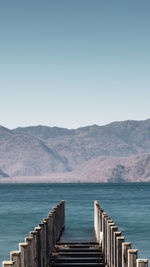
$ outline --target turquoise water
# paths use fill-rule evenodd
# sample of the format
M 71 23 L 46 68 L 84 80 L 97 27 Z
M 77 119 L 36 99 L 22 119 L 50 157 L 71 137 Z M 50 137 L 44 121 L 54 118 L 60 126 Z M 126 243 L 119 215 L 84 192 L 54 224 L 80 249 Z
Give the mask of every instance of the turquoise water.
M 96 198 L 102 207 L 115 222 L 126 237 L 126 241 L 132 242 L 132 248 L 137 248 L 139 251 L 139 257 L 150 259 L 150 183 L 139 183 L 137 184 L 24 184 L 20 185 L 10 184 L 0 184 L 0 261 L 9 259 L 9 252 L 12 250 L 18 250 L 18 243 L 24 241 L 24 237 L 45 217 L 54 205 L 62 199 L 66 199 L 66 231 L 68 232 L 73 231 L 74 235 L 78 235 L 78 231 L 84 231 L 84 237 L 93 231 L 93 202 Z

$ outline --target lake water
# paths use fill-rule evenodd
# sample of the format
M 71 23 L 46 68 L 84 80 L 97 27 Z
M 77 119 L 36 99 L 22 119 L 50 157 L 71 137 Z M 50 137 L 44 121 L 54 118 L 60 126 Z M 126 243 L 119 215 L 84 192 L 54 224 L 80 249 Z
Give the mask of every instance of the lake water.
M 110 184 L 21 184 L 0 184 L 0 261 L 9 259 L 9 252 L 12 250 L 18 250 L 18 243 L 24 241 L 24 237 L 28 235 L 41 220 L 46 217 L 51 208 L 55 205 L 62 199 L 66 200 L 66 233 L 73 232 L 75 236 L 79 231 L 83 231 L 83 237 L 91 235 L 93 228 L 93 202 L 95 198 L 123 233 L 127 241 L 132 243 L 132 248 L 137 248 L 139 251 L 139 258 L 148 258 L 150 261 L 150 183 L 141 183 L 127 184 L 129 183 L 115 184 Z

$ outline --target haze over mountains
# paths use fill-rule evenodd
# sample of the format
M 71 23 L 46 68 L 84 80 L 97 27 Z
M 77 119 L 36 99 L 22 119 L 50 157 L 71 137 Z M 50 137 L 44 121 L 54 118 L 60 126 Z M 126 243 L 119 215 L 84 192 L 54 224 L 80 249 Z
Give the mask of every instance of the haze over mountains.
M 0 181 L 3 182 L 40 182 L 44 181 L 51 182 L 120 182 L 129 181 L 133 182 L 144 181 L 150 181 L 150 119 L 143 121 L 132 121 L 114 122 L 104 126 L 94 125 L 71 130 L 57 127 L 37 126 L 18 128 L 10 130 L 0 125 Z

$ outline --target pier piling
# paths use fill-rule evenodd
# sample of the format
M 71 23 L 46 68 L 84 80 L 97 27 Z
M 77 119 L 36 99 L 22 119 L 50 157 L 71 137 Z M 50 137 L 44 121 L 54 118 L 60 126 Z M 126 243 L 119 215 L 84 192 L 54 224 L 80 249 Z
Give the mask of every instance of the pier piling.
M 138 254 L 138 250 L 136 249 L 129 249 L 128 252 L 128 267 L 135 267 L 136 266 L 136 262 Z
M 137 259 L 138 257 L 138 250 L 136 249 L 131 249 L 131 243 L 127 242 L 125 242 L 125 237 L 121 236 L 122 232 L 118 231 L 118 227 L 115 224 L 104 211 L 104 209 L 103 211 L 96 200 L 94 203 L 94 218 L 102 221 L 98 223 L 94 221 L 94 227 L 97 227 L 97 229 L 93 229 L 95 230 L 96 240 L 98 240 L 97 237 L 99 236 L 98 232 L 98 228 L 97 225 L 101 225 L 100 232 L 100 242 L 99 242 L 102 247 L 102 252 L 104 256 L 105 266 L 110 267 L 147 267 L 148 265 L 148 260 Z M 102 211 L 99 217 L 97 216 L 98 210 Z
M 146 259 L 137 259 L 136 263 L 137 261 L 137 267 L 148 267 L 148 260 Z
M 11 251 L 10 254 L 10 259 L 13 263 L 14 261 L 14 267 L 20 267 L 21 265 L 21 252 L 19 251 Z
M 124 242 L 122 245 L 122 267 L 128 267 L 128 250 L 131 249 L 131 243 L 129 242 Z

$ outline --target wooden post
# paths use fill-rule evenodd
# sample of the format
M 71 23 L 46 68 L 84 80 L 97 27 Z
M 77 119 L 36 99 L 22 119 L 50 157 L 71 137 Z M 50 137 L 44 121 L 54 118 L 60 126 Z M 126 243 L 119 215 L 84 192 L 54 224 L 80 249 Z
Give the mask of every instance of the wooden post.
M 148 267 L 148 260 L 146 259 L 138 259 L 136 260 L 137 264 L 136 266 L 139 267 Z
M 110 234 L 109 227 L 110 229 L 109 224 L 112 223 L 113 223 L 114 226 L 114 224 L 112 220 L 108 219 L 106 221 L 107 235 L 107 245 L 106 252 L 107 262 L 107 266 L 109 266 L 110 252 Z
M 107 213 L 102 213 L 102 251 L 104 255 L 105 253 L 105 242 L 106 244 L 105 235 L 105 217 L 108 217 Z
M 105 228 L 104 233 L 105 233 L 104 236 L 105 243 L 104 244 L 104 248 L 105 262 L 106 265 L 107 261 L 107 221 L 109 217 L 107 216 L 105 217 L 104 218 L 104 230 Z
M 98 222 L 98 202 L 96 199 L 94 202 L 94 229 L 96 240 L 98 243 L 99 241 L 99 228 L 98 225 L 99 227 Z
M 57 204 L 55 211 L 55 222 L 56 226 L 55 224 L 56 234 L 56 243 L 58 241 L 59 235 L 59 222 L 58 218 L 59 214 L 59 207 Z
M 112 226 L 111 229 L 111 267 L 114 267 L 114 254 L 115 250 L 114 245 L 114 231 L 115 233 L 118 229 L 118 227 L 116 226 Z
M 29 244 L 28 245 L 27 250 L 27 257 L 28 267 L 33 267 L 34 263 L 33 262 L 34 258 L 33 257 L 33 246 L 32 245 L 33 237 L 25 237 L 25 243 Z
M 100 245 L 102 242 L 101 238 L 102 226 L 102 215 L 103 209 L 99 206 L 98 201 L 96 205 L 97 207 L 97 240 Z
M 136 263 L 138 252 L 138 250 L 136 249 L 129 249 L 128 252 L 128 267 L 136 267 Z
M 61 230 L 62 224 L 62 219 L 61 206 L 62 203 L 60 201 L 57 211 L 57 218 L 58 232 L 58 236 L 57 241 L 60 237 Z
M 19 243 L 19 248 L 21 249 L 19 249 L 21 252 L 21 267 L 28 267 L 28 256 L 27 254 L 28 250 L 27 252 L 28 248 L 28 244 L 26 243 Z
M 103 232 L 102 234 L 102 216 L 103 210 L 100 206 L 99 211 L 99 215 L 98 213 L 99 219 L 99 243 L 102 247 Z
M 60 216 L 59 214 L 60 218 L 60 224 L 59 228 L 60 226 L 59 233 L 59 239 L 63 230 L 63 223 L 64 225 L 63 220 L 63 206 L 64 204 L 61 200 L 60 207 Z
M 62 212 L 63 204 L 62 200 L 59 204 L 57 211 L 57 218 L 58 232 L 57 241 L 60 237 L 62 232 L 63 226 L 63 217 Z
M 56 219 L 56 209 L 54 209 L 52 210 L 53 218 L 53 233 L 54 245 L 56 243 L 57 239 L 57 232 Z
M 98 203 L 97 205 L 97 211 L 98 215 L 97 213 L 98 227 L 98 228 L 97 238 L 98 236 L 97 240 L 99 244 L 100 242 L 100 222 L 101 224 L 100 219 L 100 207 Z
M 65 228 L 65 201 L 63 201 L 63 231 Z
M 105 240 L 104 249 L 105 259 L 105 263 L 107 263 L 107 222 L 109 219 L 112 223 L 112 219 L 111 221 L 110 219 L 107 215 L 107 217 L 104 217 L 104 221 L 105 233 Z
M 54 245 L 55 245 L 54 238 L 54 225 L 53 227 L 54 221 L 54 217 L 52 212 L 48 214 L 48 220 L 49 218 L 48 223 L 48 228 L 49 242 L 49 252 L 51 255 Z
M 117 267 L 117 237 L 121 236 L 121 232 L 117 231 L 119 232 L 114 232 L 114 267 Z
M 100 206 L 98 204 L 98 242 L 100 245 L 100 230 L 101 226 L 100 213 Z
M 14 267 L 14 262 L 12 261 L 3 261 L 2 266 L 5 267 Z
M 48 220 L 50 219 L 46 218 L 43 220 L 44 225 L 45 224 L 46 238 L 46 267 L 48 263 L 49 253 L 49 239 L 48 224 Z
M 14 267 L 21 267 L 21 252 L 19 251 L 11 251 L 10 254 L 10 260 L 14 262 Z
M 65 200 L 62 200 L 61 204 L 62 202 L 62 232 L 65 228 Z
M 128 249 L 131 249 L 131 243 L 128 242 L 124 242 L 122 245 L 122 267 L 128 267 Z
M 43 267 L 47 266 L 46 265 L 46 228 L 44 223 L 42 222 L 43 223 L 39 223 L 39 225 L 41 228 L 41 232 L 40 233 L 41 237 L 41 241 L 42 247 L 41 245 L 42 249 L 42 256 L 43 254 L 42 261 Z
M 102 216 L 103 210 L 100 206 L 99 212 L 99 216 L 100 226 L 100 232 L 102 232 Z
M 111 227 L 116 225 L 113 223 L 115 222 L 111 222 L 109 219 L 107 222 L 107 265 L 110 267 L 111 265 Z
M 55 224 L 56 232 L 56 243 L 58 241 L 59 237 L 59 208 L 57 204 L 55 211 L 55 222 L 56 226 Z
M 38 265 L 41 267 L 43 267 L 43 260 L 42 262 L 43 256 L 42 244 L 41 235 L 41 229 L 43 228 L 39 227 L 35 227 L 35 231 L 37 231 L 37 253 L 38 257 L 37 262 L 38 260 Z
M 122 236 L 117 236 L 117 241 L 116 239 L 117 243 L 117 267 L 122 267 L 122 243 L 124 242 L 125 238 Z
M 33 267 L 37 267 L 38 265 L 38 243 L 37 245 L 38 241 L 37 242 L 38 238 L 38 236 L 37 238 L 38 232 L 36 231 L 31 231 L 30 234 L 31 237 L 33 237 L 33 243 L 32 241 L 33 251 Z

